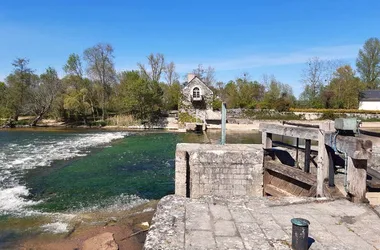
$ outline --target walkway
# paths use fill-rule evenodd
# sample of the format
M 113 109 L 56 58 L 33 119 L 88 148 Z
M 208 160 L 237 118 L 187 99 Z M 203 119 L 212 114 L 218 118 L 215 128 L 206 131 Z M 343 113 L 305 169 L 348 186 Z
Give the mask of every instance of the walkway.
M 205 198 L 201 200 L 193 200 L 175 196 L 167 196 L 162 199 L 157 207 L 157 211 L 153 219 L 153 223 L 144 246 L 145 250 L 162 249 L 168 250 L 193 249 L 206 250 L 204 249 L 290 249 L 291 241 L 291 218 L 300 217 L 310 220 L 309 236 L 310 249 L 380 249 L 380 218 L 377 212 L 366 205 L 353 204 L 346 200 L 337 200 L 333 201 L 304 198 L 273 199 L 259 198 L 228 200 L 221 200 L 214 198 Z

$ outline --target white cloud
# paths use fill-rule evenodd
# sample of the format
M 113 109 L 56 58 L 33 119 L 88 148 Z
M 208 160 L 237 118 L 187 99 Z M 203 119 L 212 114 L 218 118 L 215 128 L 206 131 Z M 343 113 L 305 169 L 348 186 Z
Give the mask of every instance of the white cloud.
M 194 62 L 178 63 L 176 64 L 178 72 L 187 72 L 197 67 L 200 61 L 205 66 L 211 65 L 213 67 L 218 71 L 238 70 L 251 69 L 251 68 L 275 66 L 301 64 L 307 62 L 307 60 L 313 57 L 318 57 L 323 60 L 328 59 L 350 59 L 355 58 L 361 45 L 354 44 L 352 45 L 348 45 L 325 47 L 318 47 L 297 51 L 285 53 L 268 53 L 266 54 L 260 53 L 228 59 L 218 58 L 203 59 L 199 58 L 199 62 Z

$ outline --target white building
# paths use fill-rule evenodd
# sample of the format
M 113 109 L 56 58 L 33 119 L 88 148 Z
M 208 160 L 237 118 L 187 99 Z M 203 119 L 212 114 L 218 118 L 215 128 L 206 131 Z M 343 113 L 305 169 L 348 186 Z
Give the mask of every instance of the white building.
M 359 110 L 380 110 L 380 90 L 365 90 L 367 91 L 363 91 L 360 93 L 359 102 Z

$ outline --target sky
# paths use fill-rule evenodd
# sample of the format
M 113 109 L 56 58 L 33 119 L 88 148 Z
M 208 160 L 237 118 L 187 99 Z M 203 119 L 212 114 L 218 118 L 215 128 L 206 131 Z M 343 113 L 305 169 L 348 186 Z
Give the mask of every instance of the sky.
M 199 64 L 215 68 L 216 80 L 226 82 L 240 76 L 244 73 L 248 73 L 252 80 L 260 80 L 264 74 L 273 75 L 280 81 L 291 85 L 296 96 L 302 92 L 301 74 L 309 58 L 316 57 L 323 59 L 340 59 L 355 68 L 355 61 L 359 50 L 367 39 L 373 37 L 380 37 L 380 0 L 251 0 L 247 1 L 237 0 L 233 1 L 195 0 L 190 1 L 176 0 L 159 1 L 129 0 L 54 0 L 0 0 L 0 82 L 12 71 L 12 61 L 17 58 L 28 58 L 32 69 L 41 74 L 49 66 L 56 68 L 59 73 L 63 75 L 62 68 L 71 52 L 81 55 L 84 50 L 98 43 L 109 43 L 114 47 L 115 66 L 118 71 L 136 69 L 137 62 L 146 63 L 149 53 L 163 53 L 167 61 L 172 61 L 176 64 L 178 73 L 183 77 Z

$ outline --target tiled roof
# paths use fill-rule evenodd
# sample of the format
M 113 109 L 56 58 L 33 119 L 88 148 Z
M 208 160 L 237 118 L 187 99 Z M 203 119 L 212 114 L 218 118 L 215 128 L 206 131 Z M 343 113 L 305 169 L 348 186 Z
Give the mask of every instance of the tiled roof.
M 362 91 L 360 94 L 360 101 L 380 101 L 380 90 L 365 90 L 367 91 Z

